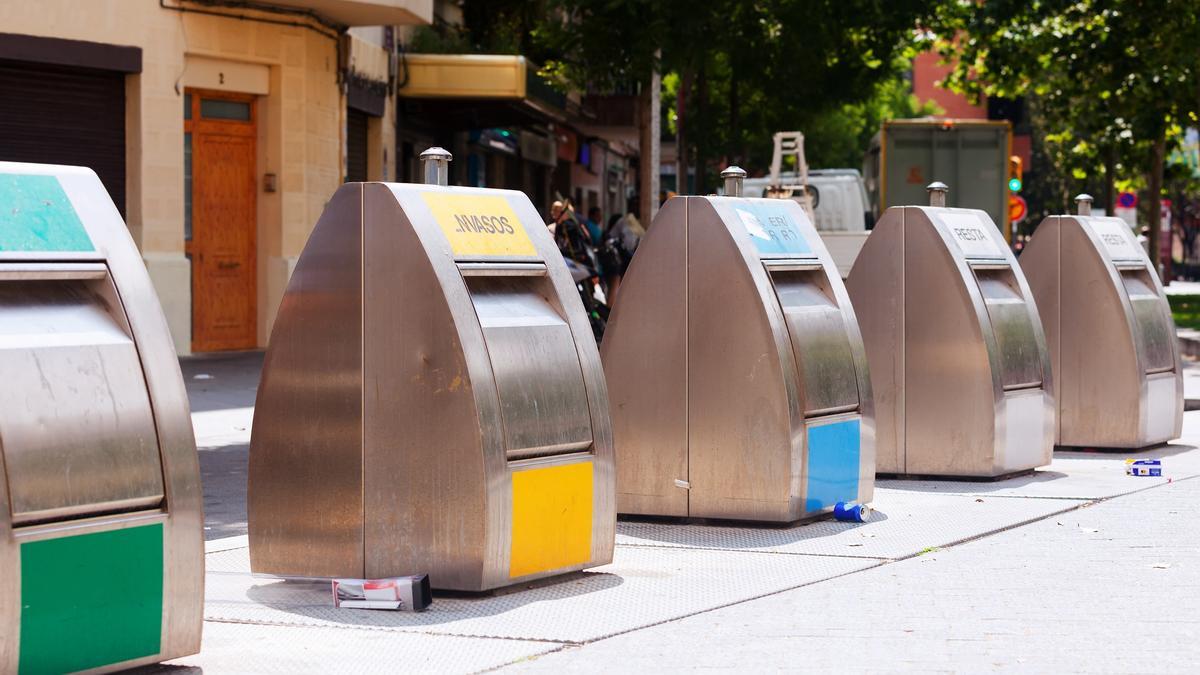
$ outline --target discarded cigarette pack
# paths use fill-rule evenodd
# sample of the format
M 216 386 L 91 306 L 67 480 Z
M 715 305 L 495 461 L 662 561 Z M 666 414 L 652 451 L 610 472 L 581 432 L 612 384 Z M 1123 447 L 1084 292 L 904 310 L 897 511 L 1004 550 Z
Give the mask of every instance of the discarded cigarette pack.
M 432 600 L 428 574 L 419 575 L 379 579 L 333 579 L 332 584 L 334 606 L 341 608 L 378 609 L 412 611 L 422 611 L 430 605 Z
M 1126 459 L 1126 471 L 1127 475 L 1138 476 L 1161 477 L 1162 473 L 1161 460 L 1153 459 Z

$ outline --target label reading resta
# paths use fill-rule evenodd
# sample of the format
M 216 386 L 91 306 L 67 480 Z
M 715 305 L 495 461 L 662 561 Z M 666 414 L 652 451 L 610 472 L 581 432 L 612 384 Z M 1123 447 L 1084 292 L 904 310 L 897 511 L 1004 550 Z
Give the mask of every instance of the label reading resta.
M 938 216 L 945 224 L 956 244 L 966 257 L 1004 257 L 1003 252 L 997 244 L 989 229 L 994 230 L 994 226 L 985 222 L 975 214 L 967 213 L 943 213 Z
M 1141 249 L 1133 243 L 1130 228 L 1120 219 L 1096 219 L 1091 221 L 1092 227 L 1110 259 L 1115 260 L 1141 260 Z

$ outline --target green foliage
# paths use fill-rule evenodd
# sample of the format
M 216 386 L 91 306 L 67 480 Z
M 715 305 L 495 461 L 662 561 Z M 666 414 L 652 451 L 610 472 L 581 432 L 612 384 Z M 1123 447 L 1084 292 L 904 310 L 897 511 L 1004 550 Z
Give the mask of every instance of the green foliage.
M 1172 294 L 1167 297 L 1176 326 L 1181 328 L 1200 329 L 1200 295 L 1190 295 Z
M 430 26 L 420 26 L 414 30 L 413 34 L 406 46 L 407 50 L 413 53 L 446 54 L 479 53 L 475 46 L 471 43 L 469 35 L 466 31 L 446 27 L 438 28 Z
M 545 50 L 554 56 L 545 62 L 546 70 L 580 88 L 602 92 L 615 91 L 646 80 L 653 69 L 659 65 L 661 44 L 665 36 L 670 37 L 670 23 L 683 3 L 651 0 L 549 0 L 549 18 L 536 30 L 534 38 Z
M 477 0 L 462 4 L 463 20 L 461 27 L 441 24 L 416 28 L 407 47 L 413 53 L 520 54 L 540 63 L 551 55 L 541 48 L 535 37 L 540 27 L 548 20 L 549 4 L 546 0 Z
M 806 143 L 806 158 L 812 168 L 857 168 L 861 165 L 864 153 L 874 135 L 878 133 L 884 122 L 893 119 L 911 118 L 942 114 L 942 110 L 933 101 L 922 104 L 912 92 L 908 82 L 900 76 L 894 76 L 876 85 L 872 98 L 862 102 L 846 104 L 817 118 L 804 128 Z
M 916 36 L 915 28 L 934 7 L 918 0 L 785 0 L 686 2 L 679 0 L 550 0 L 564 20 L 552 20 L 537 31 L 537 40 L 558 57 L 548 64 L 550 70 L 576 86 L 599 92 L 628 91 L 648 80 L 653 69 L 695 76 L 683 117 L 689 147 L 702 158 L 765 169 L 769 161 L 772 134 L 778 130 L 803 129 L 848 104 L 861 104 L 875 96 L 878 85 L 897 76 L 897 67 L 912 55 Z M 715 164 L 706 168 L 710 174 L 718 170 Z M 664 108 L 675 102 L 664 99 Z
M 1044 162 L 1047 205 L 1054 209 L 1068 199 L 1068 193 L 1104 174 L 1106 163 L 1113 171 L 1108 181 L 1155 186 L 1162 175 L 1162 155 L 1185 126 L 1197 124 L 1200 107 L 1200 17 L 1195 0 L 990 0 L 983 2 L 961 0 L 946 7 L 931 24 L 940 53 L 955 64 L 946 86 L 970 96 L 1027 96 L 1034 110 L 1035 150 Z M 1149 209 L 1159 194 L 1143 199 Z

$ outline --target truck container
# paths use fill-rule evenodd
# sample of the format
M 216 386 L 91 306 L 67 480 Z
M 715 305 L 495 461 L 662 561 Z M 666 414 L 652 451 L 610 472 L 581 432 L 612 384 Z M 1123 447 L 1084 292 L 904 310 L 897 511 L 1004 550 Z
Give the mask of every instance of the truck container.
M 927 202 L 926 186 L 935 181 L 940 181 L 950 186 L 946 206 L 979 209 L 985 211 L 1000 229 L 1008 243 L 1012 244 L 1012 233 L 1008 216 L 1008 186 L 1012 131 L 1009 121 L 922 118 L 887 121 L 873 139 L 864 161 L 863 173 L 873 212 L 877 219 L 888 207 L 923 204 Z

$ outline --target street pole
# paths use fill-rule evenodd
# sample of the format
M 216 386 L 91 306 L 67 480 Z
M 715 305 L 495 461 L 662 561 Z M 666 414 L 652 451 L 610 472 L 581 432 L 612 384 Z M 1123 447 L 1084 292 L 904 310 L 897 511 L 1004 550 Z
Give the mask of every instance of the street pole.
M 659 180 L 661 157 L 661 74 L 656 66 L 640 96 L 639 152 L 640 158 L 639 183 L 639 201 L 640 219 L 644 227 L 648 229 L 658 208 Z

